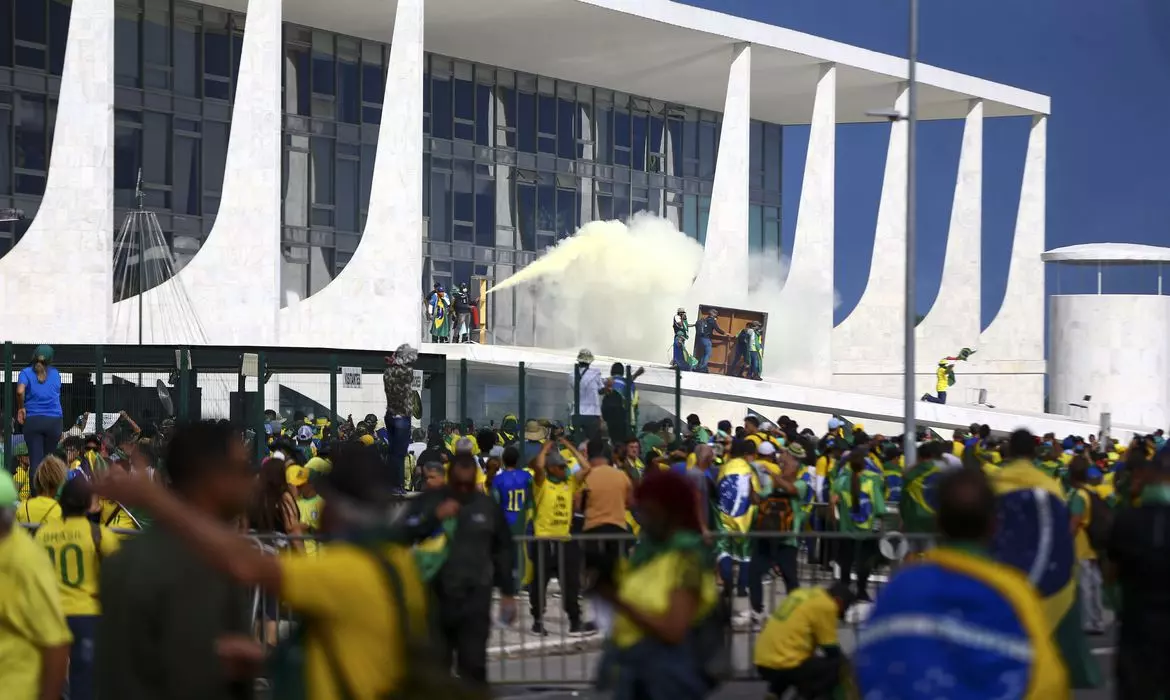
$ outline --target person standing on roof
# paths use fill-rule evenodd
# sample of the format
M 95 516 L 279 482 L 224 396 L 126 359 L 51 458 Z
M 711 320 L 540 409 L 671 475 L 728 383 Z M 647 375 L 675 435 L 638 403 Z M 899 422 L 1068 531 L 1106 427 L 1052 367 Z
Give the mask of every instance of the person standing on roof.
M 694 324 L 689 323 L 685 308 L 679 307 L 672 322 L 673 336 L 673 346 L 671 358 L 671 366 L 683 371 L 692 371 L 695 367 L 695 360 L 686 349 L 686 341 L 689 336 L 689 328 L 694 327 Z
M 712 351 L 712 339 L 715 334 L 726 338 L 728 334 L 718 324 L 718 310 L 714 308 L 709 308 L 705 317 L 701 319 L 695 324 L 696 336 L 694 346 L 694 355 L 697 362 L 695 372 L 708 373 L 708 364 Z
M 585 347 L 578 354 L 573 374 L 569 377 L 575 398 L 573 410 L 573 428 L 588 441 L 599 434 L 602 420 L 601 395 L 607 387 L 598 369 L 591 366 L 594 359 L 593 353 Z

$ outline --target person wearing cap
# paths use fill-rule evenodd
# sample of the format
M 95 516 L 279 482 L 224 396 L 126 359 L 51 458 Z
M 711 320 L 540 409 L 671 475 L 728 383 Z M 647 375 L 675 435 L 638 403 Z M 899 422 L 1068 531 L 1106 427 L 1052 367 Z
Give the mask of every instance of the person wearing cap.
M 1094 517 L 1104 517 L 1109 508 L 1091 486 L 1089 471 L 1096 470 L 1085 456 L 1078 456 L 1070 462 L 1068 470 L 1070 527 L 1074 537 L 1074 544 L 1078 565 L 1078 597 L 1081 604 L 1083 628 L 1087 634 L 1098 636 L 1105 633 L 1105 625 L 1102 586 L 1102 573 L 1098 560 L 1098 553 L 1094 545 L 1104 547 L 1104 541 L 1093 542 L 1089 533 L 1108 532 L 1103 528 L 1094 529 Z M 1095 501 L 1100 507 L 1094 508 Z
M 286 481 L 294 495 L 301 528 L 299 533 L 306 536 L 303 545 L 305 553 L 311 555 L 317 553 L 317 543 L 315 538 L 320 529 L 321 522 L 320 516 L 323 505 L 323 499 L 318 493 L 311 477 L 313 472 L 306 466 L 302 466 L 294 463 L 286 467 Z
M 1016 698 L 1020 700 L 1051 700 L 1071 697 L 1069 677 L 1052 638 L 1040 597 L 1024 573 L 994 560 L 991 551 L 997 526 L 996 497 L 987 477 L 978 469 L 962 469 L 946 472 L 937 485 L 938 528 L 945 539 L 941 546 L 927 551 L 919 561 L 901 567 L 882 590 L 859 637 L 853 664 L 860 698 Z
M 31 468 L 30 479 L 35 490 L 35 472 L 42 459 L 55 450 L 63 430 L 63 414 L 61 402 L 61 378 L 57 369 L 52 366 L 54 351 L 50 345 L 39 345 L 35 349 L 29 365 L 21 370 L 18 377 L 16 394 L 17 422 L 23 425 L 24 440 L 28 446 Z
M 855 598 L 846 583 L 837 582 L 828 588 L 818 587 L 805 588 L 790 592 L 773 610 L 756 641 L 753 660 L 771 695 L 780 699 L 789 688 L 795 688 L 800 698 L 831 698 L 841 682 L 846 659 L 841 651 L 837 634 L 838 624 Z
M 58 499 L 63 519 L 46 523 L 38 529 L 34 537 L 35 541 L 48 552 L 50 562 L 54 565 L 62 608 L 73 639 L 69 667 L 69 700 L 90 700 L 95 697 L 94 663 L 97 619 L 101 612 L 98 594 L 103 560 L 119 550 L 119 538 L 113 531 L 88 519 L 94 500 L 88 478 L 78 473 L 62 486 Z
M 66 621 L 56 580 L 57 570 L 40 545 L 16 522 L 18 495 L 16 487 L 7 471 L 0 468 L 0 587 L 4 602 L 0 607 L 0 660 L 0 690 L 5 698 L 27 698 L 39 700 L 54 700 L 63 697 L 72 636 Z
M 405 489 L 405 464 L 412 437 L 411 430 L 411 419 L 414 414 L 415 394 L 411 387 L 414 377 L 414 366 L 418 358 L 418 351 L 407 343 L 402 343 L 394 353 L 386 358 L 387 367 L 383 374 L 383 384 L 387 407 L 384 422 L 388 435 L 388 447 L 387 466 L 392 487 L 400 491 Z
M 586 439 L 590 439 L 600 433 L 602 415 L 602 394 L 606 389 L 606 384 L 598 369 L 591 366 L 594 360 L 594 355 L 589 349 L 583 348 L 577 355 L 573 373 L 569 378 L 569 385 L 575 396 L 572 427 Z
M 746 355 L 748 366 L 748 379 L 762 380 L 762 358 L 763 348 L 762 325 L 757 321 L 750 321 L 747 327 L 748 335 L 746 341 Z
M 766 469 L 770 488 L 761 477 L 761 490 L 755 516 L 751 526 L 751 533 L 764 533 L 765 537 L 751 540 L 752 552 L 748 568 L 748 587 L 750 608 L 736 620 L 741 624 L 759 625 L 763 619 L 763 576 L 774 567 L 778 569 L 784 582 L 786 593 L 790 595 L 800 586 L 797 567 L 798 541 L 792 534 L 801 531 L 805 514 L 801 506 L 810 493 L 808 483 L 799 479 L 797 459 L 786 449 L 777 450 L 771 442 L 762 442 L 757 451 L 758 463 Z M 780 538 L 779 533 L 789 533 Z
M 320 477 L 320 490 L 325 502 L 321 529 L 334 538 L 313 557 L 296 553 L 281 557 L 267 556 L 223 522 L 205 510 L 148 480 L 115 474 L 95 484 L 100 494 L 152 511 L 155 520 L 160 536 L 172 539 L 206 565 L 244 586 L 256 586 L 277 597 L 302 619 L 303 663 L 293 663 L 273 671 L 273 697 L 288 697 L 294 688 L 305 698 L 367 698 L 391 695 L 429 659 L 408 656 L 408 643 L 401 630 L 423 643 L 427 628 L 426 593 L 410 549 L 393 541 L 385 528 L 394 523 L 385 516 L 392 497 L 385 485 L 384 466 L 375 454 L 362 447 L 347 443 L 336 450 L 332 471 Z M 185 679 L 203 686 L 225 683 L 225 668 L 247 670 L 247 662 L 261 662 L 263 650 L 239 640 L 182 639 L 189 654 L 220 655 L 216 669 L 197 668 L 209 678 Z M 172 474 L 185 489 L 210 478 L 216 470 L 247 478 L 247 454 L 241 450 L 212 461 L 205 450 L 176 465 L 176 455 L 171 456 Z M 222 689 L 198 694 L 191 691 L 107 693 L 101 688 L 102 698 L 179 697 L 222 698 L 242 696 Z M 133 658 L 124 663 L 143 667 L 143 671 L 122 670 L 139 678 L 147 671 L 169 687 L 192 672 L 150 665 L 151 659 Z M 194 590 L 175 602 L 201 608 L 207 593 Z M 221 607 L 218 614 L 204 611 L 214 625 L 230 607 Z M 238 681 L 250 683 L 250 677 L 242 674 Z M 141 640 L 130 648 L 143 649 Z M 184 568 L 170 575 L 183 575 Z
M 562 590 L 562 604 L 570 625 L 569 633 L 576 636 L 586 633 L 579 598 L 581 570 L 581 549 L 578 543 L 570 539 L 573 517 L 574 497 L 581 483 L 568 472 L 566 461 L 552 439 L 544 443 L 541 450 L 533 461 L 532 489 L 534 500 L 532 531 L 535 539 L 529 543 L 527 554 L 533 568 L 528 594 L 533 621 L 532 632 L 540 636 L 548 635 L 543 618 L 548 581 L 556 577 Z M 573 447 L 563 436 L 560 441 L 563 446 Z
M 431 343 L 447 343 L 450 339 L 453 316 L 450 298 L 442 285 L 436 284 L 430 298 L 427 313 L 430 324 Z
M 694 354 L 696 361 L 695 372 L 708 373 L 708 364 L 712 351 L 712 339 L 716 334 L 721 337 L 728 337 L 727 333 L 718 324 L 718 310 L 714 308 L 709 308 L 705 316 L 694 325 L 696 334 L 694 346 Z
M 686 350 L 686 342 L 689 335 L 688 328 L 693 327 L 687 320 L 685 309 L 680 307 L 673 321 L 673 343 L 671 359 L 671 367 L 684 371 L 691 371 L 695 369 L 696 363 L 695 358 Z

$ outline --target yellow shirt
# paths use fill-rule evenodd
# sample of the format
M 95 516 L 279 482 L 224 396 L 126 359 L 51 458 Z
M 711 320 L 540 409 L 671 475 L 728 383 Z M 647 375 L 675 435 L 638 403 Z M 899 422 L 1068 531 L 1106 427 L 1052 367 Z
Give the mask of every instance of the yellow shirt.
M 831 459 L 826 455 L 821 455 L 816 462 L 816 473 L 823 478 L 828 476 Z
M 41 672 L 41 649 L 69 644 L 72 638 L 64 618 L 53 568 L 43 550 L 23 528 L 18 527 L 0 541 L 0 613 L 0 684 L 5 698 L 38 698 Z
M 533 521 L 534 534 L 538 537 L 568 537 L 572 520 L 572 507 L 575 488 L 575 479 L 570 478 L 560 483 L 554 483 L 546 478 L 542 484 L 533 483 L 534 489 L 535 515 Z
M 342 696 L 328 660 L 325 645 L 329 645 L 348 687 L 356 696 L 351 700 L 370 700 L 391 695 L 401 680 L 406 649 L 400 631 L 402 612 L 394 605 L 388 581 L 380 563 L 369 553 L 354 545 L 339 543 L 320 547 L 318 556 L 287 555 L 282 558 L 280 599 L 291 609 L 304 617 L 308 626 L 305 644 L 306 696 L 315 700 L 334 700 Z M 412 630 L 424 630 L 426 622 L 426 593 L 410 549 L 391 545 L 383 551 L 399 573 Z
M 818 647 L 838 645 L 837 626 L 839 611 L 838 603 L 822 588 L 811 587 L 793 590 L 771 614 L 756 643 L 754 661 L 756 665 L 772 669 L 789 669 L 797 667 L 811 657 Z
M 298 498 L 297 503 L 300 522 L 306 527 L 309 533 L 316 533 L 320 528 L 320 514 L 324 501 L 322 497 L 316 496 L 312 498 Z M 317 541 L 306 538 L 304 544 L 306 554 L 316 554 L 318 550 Z
M 944 365 L 940 365 L 936 371 L 936 392 L 944 392 L 948 391 L 950 385 L 949 383 L 947 367 Z
M 138 530 L 138 525 L 128 511 L 118 503 L 114 501 L 102 500 L 101 523 L 107 527 L 115 529 Z
M 18 497 L 20 501 L 25 501 L 29 499 L 31 495 L 29 481 L 29 472 L 28 467 L 17 467 L 12 479 L 18 490 Z
M 61 520 L 60 506 L 54 498 L 43 496 L 37 496 L 21 503 L 17 509 L 16 517 L 19 522 L 39 525 L 50 521 Z
M 625 568 L 619 573 L 618 594 L 626 604 L 648 614 L 661 615 L 669 609 L 671 593 L 681 588 L 698 589 L 700 596 L 700 604 L 694 621 L 698 622 L 711 610 L 717 599 L 717 586 L 714 571 L 701 563 L 696 556 L 684 552 L 670 551 L 658 556 L 636 569 Z M 628 648 L 642 639 L 644 635 L 642 629 L 620 613 L 615 620 L 610 639 L 618 648 Z
M 959 458 L 962 458 L 964 452 L 965 446 L 962 441 L 955 440 L 952 444 L 953 444 L 953 455 Z
M 1088 490 L 1091 486 L 1076 488 L 1075 493 L 1079 495 L 1083 508 L 1081 513 L 1082 521 L 1075 535 L 1074 540 L 1075 553 L 1078 560 L 1097 560 L 1097 554 L 1090 543 L 1087 531 L 1092 519 L 1091 508 L 1092 501 Z
M 85 516 L 73 516 L 66 519 L 49 522 L 38 529 L 35 535 L 35 541 L 47 550 L 60 593 L 62 608 L 66 616 L 100 615 L 100 604 L 98 599 L 101 559 L 116 552 L 119 547 L 119 537 L 107 527 L 99 526 L 99 534 L 101 547 L 100 558 L 94 540 L 93 526 Z

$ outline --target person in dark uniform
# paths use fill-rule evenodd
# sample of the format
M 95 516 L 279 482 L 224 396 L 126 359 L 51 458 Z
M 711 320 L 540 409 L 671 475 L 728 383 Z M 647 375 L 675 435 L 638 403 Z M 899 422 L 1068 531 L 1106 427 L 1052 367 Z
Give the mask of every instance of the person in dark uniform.
M 454 456 L 448 471 L 448 482 L 445 488 L 428 491 L 416 499 L 407 521 L 414 532 L 429 535 L 438 529 L 450 529 L 444 561 L 429 581 L 437 612 L 437 640 L 445 651 L 445 667 L 455 669 L 462 681 L 483 685 L 487 683 L 487 644 L 492 625 L 491 612 L 493 587 L 500 591 L 500 617 L 509 625 L 516 614 L 513 536 L 503 511 L 493 498 L 477 488 L 478 463 L 473 455 L 460 452 Z
M 708 364 L 712 351 L 712 338 L 716 333 L 722 337 L 727 337 L 727 332 L 718 326 L 718 309 L 709 308 L 705 317 L 699 320 L 695 327 L 696 333 L 694 348 L 694 355 L 697 362 L 695 372 L 708 373 Z
M 456 342 L 467 343 L 471 341 L 472 321 L 472 308 L 474 301 L 470 296 L 467 283 L 461 283 L 454 295 L 455 326 Z

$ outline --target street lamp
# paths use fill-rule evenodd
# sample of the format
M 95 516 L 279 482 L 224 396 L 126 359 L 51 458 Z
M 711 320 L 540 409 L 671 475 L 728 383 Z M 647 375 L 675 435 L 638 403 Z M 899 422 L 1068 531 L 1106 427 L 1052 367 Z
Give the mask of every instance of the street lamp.
M 913 465 L 916 461 L 916 436 L 915 341 L 916 253 L 916 141 L 917 119 L 917 78 L 919 19 L 919 0 L 909 0 L 908 75 L 908 91 L 907 110 L 905 114 L 895 109 L 882 109 L 866 111 L 867 116 L 886 119 L 892 122 L 905 120 L 907 124 L 907 164 L 905 230 L 906 245 L 905 257 L 904 340 L 904 397 L 903 448 L 906 465 Z

